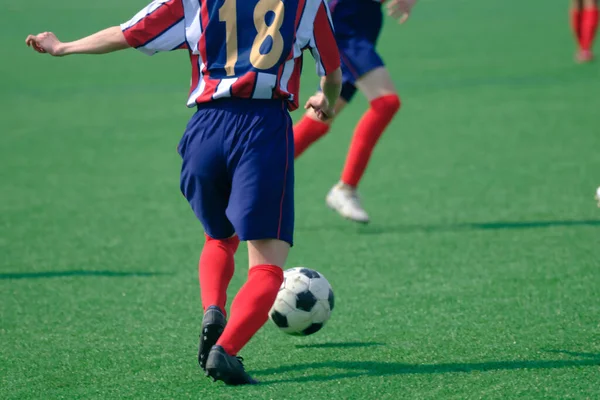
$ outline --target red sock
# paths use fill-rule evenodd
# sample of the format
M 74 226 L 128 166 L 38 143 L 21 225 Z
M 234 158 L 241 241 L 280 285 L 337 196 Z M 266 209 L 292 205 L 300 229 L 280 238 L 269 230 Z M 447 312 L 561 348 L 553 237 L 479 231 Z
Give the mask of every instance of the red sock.
M 225 313 L 225 308 L 227 297 L 227 289 L 234 272 L 234 255 L 240 242 L 239 238 L 236 236 L 226 239 L 214 239 L 206 235 L 206 241 L 200 257 L 199 266 L 199 277 L 203 309 L 206 310 L 209 306 L 216 305 Z
M 248 275 L 248 280 L 240 290 L 233 301 L 230 314 L 231 316 L 223 333 L 217 343 L 230 355 L 236 355 L 244 346 L 265 323 L 268 318 L 268 313 L 275 300 L 283 279 L 283 272 L 281 268 L 273 265 L 259 265 L 251 268 Z
M 581 27 L 582 17 L 581 19 L 582 14 L 581 10 L 577 8 L 572 8 L 571 11 L 571 26 L 574 34 L 577 41 L 581 48 Z
M 295 159 L 302 154 L 310 145 L 326 134 L 329 130 L 329 125 L 323 122 L 314 120 L 306 116 L 305 116 L 293 127 L 294 133 Z
M 400 107 L 400 98 L 396 95 L 386 95 L 373 100 L 369 109 L 363 116 L 357 125 L 353 136 L 343 171 L 341 181 L 351 186 L 356 187 L 363 175 L 373 150 L 378 140 Z
M 581 49 L 585 51 L 590 51 L 592 47 L 595 37 L 598 25 L 599 15 L 599 9 L 595 6 L 590 8 L 585 8 L 582 13 L 581 32 Z

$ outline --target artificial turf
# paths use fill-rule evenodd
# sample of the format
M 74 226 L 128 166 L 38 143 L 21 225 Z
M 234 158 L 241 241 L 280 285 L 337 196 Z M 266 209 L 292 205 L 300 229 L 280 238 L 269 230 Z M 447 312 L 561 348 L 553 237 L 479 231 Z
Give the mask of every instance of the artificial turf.
M 341 219 L 324 206 L 324 194 L 338 178 L 353 127 L 367 103 L 360 95 L 338 119 L 331 133 L 297 162 L 296 197 L 297 204 L 296 241 L 288 266 L 304 265 L 323 272 L 335 288 L 336 308 L 329 324 L 312 338 L 285 337 L 270 322 L 243 351 L 248 371 L 265 383 L 256 387 L 228 388 L 204 378 L 195 361 L 200 314 L 196 264 L 203 233 L 178 188 L 180 162 L 174 149 L 192 112 L 184 107 L 189 75 L 187 55 L 182 52 L 148 58 L 133 51 L 101 57 L 87 56 L 59 59 L 35 54 L 23 44 L 26 34 L 53 29 L 61 38 L 71 39 L 128 19 L 145 4 L 144 0 L 106 0 L 101 2 L 32 0 L 0 3 L 0 36 L 4 41 L 0 65 L 0 399 L 174 398 L 329 399 L 600 398 L 600 213 L 591 197 L 600 182 L 600 72 L 597 64 L 578 66 L 572 60 L 574 46 L 568 26 L 567 1 L 422 1 L 404 28 L 388 20 L 379 45 L 402 96 L 403 108 L 384 136 L 360 189 L 373 223 L 363 228 Z M 242 246 L 231 294 L 244 282 L 247 257 Z M 308 59 L 302 93 L 305 99 L 317 83 Z

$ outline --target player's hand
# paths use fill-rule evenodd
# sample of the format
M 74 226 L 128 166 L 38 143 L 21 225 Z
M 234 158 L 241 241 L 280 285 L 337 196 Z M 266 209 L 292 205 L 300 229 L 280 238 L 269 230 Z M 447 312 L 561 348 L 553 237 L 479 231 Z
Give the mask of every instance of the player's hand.
M 387 5 L 388 16 L 397 19 L 400 24 L 402 24 L 408 20 L 411 11 L 417 0 L 388 0 Z
M 62 56 L 62 42 L 60 42 L 54 33 L 50 32 L 44 32 L 37 35 L 30 35 L 26 38 L 26 42 L 27 46 L 32 47 L 36 52 L 41 53 L 47 53 L 53 56 Z
M 323 93 L 317 93 L 309 98 L 304 107 L 306 109 L 313 109 L 318 118 L 322 121 L 326 121 L 330 119 L 334 116 L 334 110 L 331 108 L 327 99 Z

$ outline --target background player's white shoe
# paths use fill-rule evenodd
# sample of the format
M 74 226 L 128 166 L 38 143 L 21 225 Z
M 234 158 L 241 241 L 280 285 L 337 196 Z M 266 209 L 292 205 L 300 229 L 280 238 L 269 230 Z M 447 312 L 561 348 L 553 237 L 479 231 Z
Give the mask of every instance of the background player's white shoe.
M 356 189 L 341 182 L 333 187 L 329 192 L 326 198 L 326 202 L 329 207 L 337 212 L 343 217 L 359 223 L 369 223 L 369 217 L 365 210 L 362 208 L 358 194 Z
M 595 199 L 596 199 L 598 203 L 598 207 L 600 207 L 600 187 L 599 187 L 596 192 Z

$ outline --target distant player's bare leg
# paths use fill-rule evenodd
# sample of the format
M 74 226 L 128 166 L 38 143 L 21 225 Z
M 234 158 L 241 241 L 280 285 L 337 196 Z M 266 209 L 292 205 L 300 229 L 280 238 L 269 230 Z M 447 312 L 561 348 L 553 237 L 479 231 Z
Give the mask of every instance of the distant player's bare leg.
M 366 96 L 370 103 L 370 107 L 360 120 L 356 127 L 348 153 L 341 179 L 343 183 L 352 187 L 357 187 L 363 175 L 375 146 L 384 131 L 400 108 L 400 100 L 389 73 L 385 67 L 379 67 L 369 72 L 357 80 L 355 85 Z
M 345 107 L 347 103 L 344 99 L 339 98 L 334 107 L 334 117 L 326 121 L 321 121 L 318 117 L 313 109 L 309 109 L 298 123 L 294 127 L 295 158 L 299 157 L 306 149 L 325 135 L 329 130 L 331 125 L 336 117 Z
M 268 318 L 268 313 L 275 300 L 283 279 L 283 268 L 291 246 L 286 242 L 274 239 L 267 240 L 254 240 L 248 242 L 248 251 L 250 268 L 247 281 L 235 297 L 231 306 L 230 319 L 222 335 L 217 342 L 229 355 L 236 355 L 242 348 L 265 323 Z

